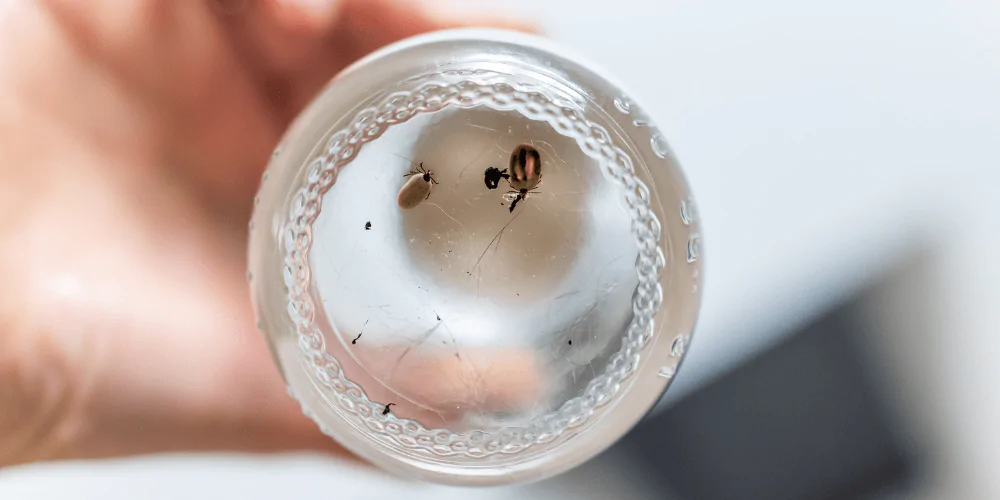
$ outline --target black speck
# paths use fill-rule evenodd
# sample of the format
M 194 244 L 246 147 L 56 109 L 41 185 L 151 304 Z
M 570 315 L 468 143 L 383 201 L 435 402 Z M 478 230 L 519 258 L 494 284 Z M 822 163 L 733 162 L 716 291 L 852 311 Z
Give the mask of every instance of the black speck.
M 523 189 L 522 192 L 518 193 L 517 195 L 512 201 L 509 207 L 509 211 L 511 214 L 514 210 L 518 202 L 524 199 L 526 199 L 524 198 L 525 193 Z
M 568 345 L 572 345 L 572 340 L 568 340 Z
M 498 187 L 500 179 L 508 179 L 507 168 L 502 171 L 494 167 L 488 167 L 484 173 L 484 183 L 488 189 L 493 190 Z
M 369 320 L 366 319 L 366 321 L 362 328 L 361 332 L 359 334 L 356 338 L 352 340 L 352 345 L 355 344 L 356 344 L 357 340 L 359 340 L 363 334 L 364 329 L 366 326 Z
M 388 415 L 390 412 L 390 407 L 393 405 L 395 405 L 395 403 L 388 403 L 385 407 L 382 412 L 382 415 Z
M 371 230 L 372 225 L 370 221 L 367 221 L 365 225 L 365 230 Z
M 439 321 L 441 321 L 441 319 L 440 315 L 436 315 L 436 319 Z

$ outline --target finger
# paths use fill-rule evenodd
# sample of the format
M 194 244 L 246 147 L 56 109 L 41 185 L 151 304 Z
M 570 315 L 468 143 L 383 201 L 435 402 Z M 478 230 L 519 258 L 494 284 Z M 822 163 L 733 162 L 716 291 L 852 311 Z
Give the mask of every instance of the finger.
M 234 228 L 243 228 L 258 176 L 246 174 L 247 169 L 262 170 L 267 157 L 282 130 L 272 120 L 256 79 L 247 73 L 206 5 L 186 1 L 142 0 L 126 2 L 107 0 L 76 2 L 69 0 L 49 0 L 37 3 L 45 29 L 36 29 L 36 36 L 47 36 L 58 48 L 58 55 L 74 64 L 71 72 L 47 52 L 37 51 L 37 65 L 46 75 L 33 86 L 50 113 L 59 113 L 60 124 L 109 151 L 136 151 L 144 157 L 140 168 L 161 168 L 171 181 L 187 184 L 207 207 L 225 216 Z
M 224 18 L 234 42 L 244 54 L 246 64 L 257 76 L 266 100 L 272 104 L 279 128 L 286 126 L 330 79 L 349 64 L 375 50 L 402 39 L 424 33 L 443 29 L 469 27 L 487 27 L 529 31 L 538 31 L 534 24 L 508 17 L 479 13 L 464 13 L 435 6 L 423 6 L 417 2 L 401 0 L 244 0 L 251 3 Z
M 445 29 L 472 27 L 486 27 L 534 31 L 538 29 L 531 23 L 495 14 L 462 12 L 432 5 L 426 5 L 404 0 L 343 0 L 342 12 L 333 28 L 344 33 L 351 42 L 352 55 L 356 58 L 383 46 L 405 38 L 428 32 Z
M 302 66 L 315 58 L 315 48 L 340 14 L 341 0 L 206 0 L 213 6 L 219 19 L 245 63 L 262 79 L 281 74 Z
M 482 1 L 478 2 L 465 0 L 427 0 L 419 2 L 422 11 L 426 16 L 436 20 L 440 25 L 440 29 L 476 27 L 502 29 L 537 34 L 543 31 L 537 21 L 516 10 L 505 8 L 503 4 L 493 3 Z
M 30 223 L 14 235 L 29 248 L 43 248 L 19 255 L 16 278 L 20 290 L 11 307 L 0 307 L 0 330 L 16 329 L 14 350 L 0 349 L 0 384 L 0 407 L 17 409 L 8 420 L 0 410 L 0 464 L 54 459 L 107 457 L 170 451 L 228 450 L 237 451 L 323 450 L 345 456 L 346 452 L 317 429 L 285 391 L 285 386 L 254 323 L 243 267 L 235 253 L 170 192 L 141 191 L 123 196 L 120 185 L 101 176 L 70 175 L 78 196 L 65 197 L 57 206 L 34 212 Z M 87 167 L 87 157 L 77 158 L 74 167 Z M 22 436 L 4 436 L 17 431 Z

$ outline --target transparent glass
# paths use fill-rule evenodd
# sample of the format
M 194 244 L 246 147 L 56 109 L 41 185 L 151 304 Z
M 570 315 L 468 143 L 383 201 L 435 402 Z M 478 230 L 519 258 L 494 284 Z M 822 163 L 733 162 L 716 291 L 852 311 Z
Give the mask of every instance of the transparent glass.
M 498 484 L 542 479 L 577 465 L 614 443 L 655 404 L 675 373 L 695 324 L 700 298 L 699 227 L 690 193 L 665 139 L 641 109 L 610 80 L 541 38 L 493 30 L 461 30 L 420 36 L 378 51 L 337 76 L 293 124 L 274 154 L 262 182 L 251 226 L 249 277 L 258 321 L 292 394 L 324 431 L 349 449 L 386 469 L 431 481 L 456 484 Z M 511 152 L 523 143 L 536 148 L 540 160 L 527 182 L 511 178 Z

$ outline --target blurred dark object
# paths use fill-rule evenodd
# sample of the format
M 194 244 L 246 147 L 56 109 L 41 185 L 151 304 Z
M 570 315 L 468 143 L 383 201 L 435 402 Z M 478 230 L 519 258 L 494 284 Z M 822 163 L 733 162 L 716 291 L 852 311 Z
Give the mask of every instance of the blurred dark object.
M 867 293 L 862 293 L 850 302 L 834 308 L 773 347 L 642 423 L 626 438 L 621 447 L 643 464 L 651 487 L 662 492 L 662 497 L 683 500 L 820 500 L 875 498 L 905 491 L 916 476 L 916 458 L 898 438 L 904 425 L 889 408 L 890 403 L 879 398 L 886 390 L 862 349 L 868 325 L 863 306 Z

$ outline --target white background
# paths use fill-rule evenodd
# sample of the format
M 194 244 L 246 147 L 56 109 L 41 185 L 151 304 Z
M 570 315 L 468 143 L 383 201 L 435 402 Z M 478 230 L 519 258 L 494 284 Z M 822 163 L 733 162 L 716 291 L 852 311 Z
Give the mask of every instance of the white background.
M 506 0 L 495 5 L 540 20 L 551 36 L 615 74 L 667 135 L 691 182 L 705 229 L 705 304 L 689 357 L 667 399 L 686 393 L 726 367 L 775 341 L 771 336 L 878 272 L 912 241 L 929 239 L 943 248 L 936 289 L 941 307 L 941 366 L 931 367 L 942 388 L 933 398 L 950 466 L 928 498 L 1000 498 L 1000 371 L 992 369 L 1000 355 L 1000 141 L 1000 3 L 988 0 L 846 0 L 835 2 L 785 0 L 656 1 Z M 617 487 L 631 485 L 631 478 L 593 465 L 560 481 L 513 489 L 467 490 L 407 483 L 317 457 L 260 458 L 205 456 L 156 458 L 99 463 L 33 466 L 0 471 L 0 499 L 98 498 L 107 499 L 434 498 L 507 498 L 526 495 L 550 498 L 608 498 Z

